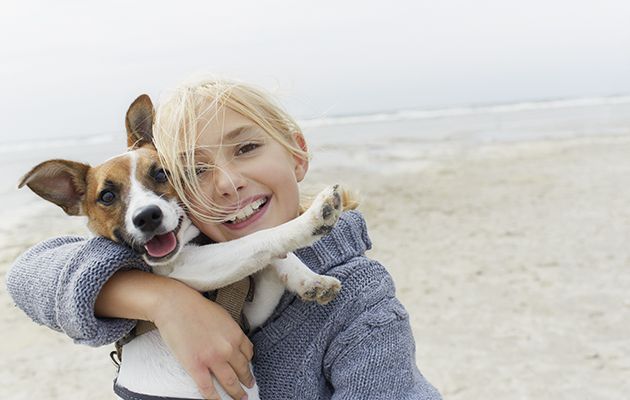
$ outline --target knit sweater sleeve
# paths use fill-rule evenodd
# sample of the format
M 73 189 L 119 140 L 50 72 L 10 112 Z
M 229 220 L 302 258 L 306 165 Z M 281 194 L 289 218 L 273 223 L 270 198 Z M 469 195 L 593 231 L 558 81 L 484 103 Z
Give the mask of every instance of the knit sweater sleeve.
M 339 349 L 330 367 L 330 381 L 334 388 L 333 400 L 360 399 L 399 400 L 408 399 L 437 400 L 441 398 L 437 390 L 425 379 L 416 366 L 414 340 L 406 311 L 396 298 L 387 298 L 367 310 L 351 323 L 335 340 L 333 347 Z
M 337 332 L 329 346 L 324 359 L 324 374 L 334 389 L 332 398 L 336 400 L 355 399 L 370 399 L 391 400 L 411 399 L 436 400 L 441 398 L 439 393 L 423 376 L 416 365 L 415 352 L 415 342 L 413 337 L 408 314 L 395 295 L 395 288 L 392 278 L 383 266 L 376 261 L 363 256 L 352 259 L 346 264 L 331 270 L 332 274 L 337 276 L 343 281 L 343 288 L 337 300 L 339 313 L 333 316 Z
M 79 237 L 65 236 L 45 241 L 33 247 L 20 256 L 9 269 L 6 282 L 8 291 L 15 302 L 33 321 L 68 335 L 77 343 L 98 346 L 114 342 L 131 330 L 136 323 L 132 320 L 95 317 L 94 312 L 95 301 L 105 282 L 117 271 L 123 269 L 133 269 L 148 270 L 147 266 L 130 250 L 109 240 L 100 237 L 87 239 Z

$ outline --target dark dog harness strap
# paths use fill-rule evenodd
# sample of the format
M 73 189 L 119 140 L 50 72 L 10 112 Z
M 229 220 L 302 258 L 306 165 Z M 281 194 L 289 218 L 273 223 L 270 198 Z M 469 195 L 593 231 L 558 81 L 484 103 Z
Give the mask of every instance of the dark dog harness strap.
M 249 324 L 243 313 L 243 307 L 245 303 L 253 301 L 255 287 L 253 277 L 249 276 L 239 281 L 210 293 L 204 293 L 204 296 L 220 305 L 228 311 L 233 319 L 238 323 L 241 328 L 245 333 L 249 333 Z M 151 322 L 145 321 L 139 321 L 136 326 L 131 332 L 115 343 L 115 350 L 109 355 L 113 362 L 118 366 L 122 360 L 122 347 L 137 337 L 150 331 L 157 329 L 155 325 Z
M 193 399 L 176 397 L 158 396 L 139 393 L 134 392 L 124 387 L 117 384 L 116 380 L 114 380 L 113 390 L 116 395 L 125 400 L 197 400 Z

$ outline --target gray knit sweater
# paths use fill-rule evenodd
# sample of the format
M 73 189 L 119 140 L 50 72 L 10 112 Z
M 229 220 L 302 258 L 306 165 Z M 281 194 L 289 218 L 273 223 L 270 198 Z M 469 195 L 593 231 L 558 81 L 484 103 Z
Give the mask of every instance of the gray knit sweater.
M 325 306 L 303 302 L 288 292 L 284 294 L 277 308 L 265 325 L 250 336 L 255 347 L 254 368 L 262 399 L 439 399 L 440 395 L 423 377 L 415 364 L 415 346 L 406 310 L 396 298 L 392 279 L 383 266 L 363 255 L 371 246 L 364 220 L 359 212 L 345 212 L 333 231 L 310 247 L 297 250 L 297 255 L 314 271 L 333 276 L 342 281 L 343 288 L 336 300 Z M 109 277 L 118 270 L 128 268 L 148 270 L 147 266 L 128 249 L 102 238 L 59 237 L 40 243 L 17 259 L 7 275 L 7 287 L 16 304 L 36 322 L 65 333 L 79 343 L 95 346 L 112 343 L 126 334 L 135 325 L 135 321 L 119 319 L 100 319 L 94 317 L 93 308 L 98 293 Z

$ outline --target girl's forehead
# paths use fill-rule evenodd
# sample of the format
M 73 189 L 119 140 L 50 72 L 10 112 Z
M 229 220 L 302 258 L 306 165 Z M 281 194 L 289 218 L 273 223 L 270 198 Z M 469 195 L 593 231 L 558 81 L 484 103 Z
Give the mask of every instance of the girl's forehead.
M 227 107 L 224 107 L 217 112 L 213 113 L 204 113 L 198 118 L 197 125 L 197 143 L 202 145 L 205 144 L 215 144 L 228 142 L 233 143 L 247 136 L 256 135 L 265 132 L 255 122 L 239 113 Z
M 236 125 L 229 128 L 231 129 L 216 129 L 218 130 L 208 129 L 201 131 L 197 139 L 196 144 L 197 148 L 203 147 L 212 148 L 216 148 L 224 146 L 230 146 L 246 142 L 250 140 L 265 140 L 267 135 L 262 128 L 254 124 L 247 124 L 245 125 Z

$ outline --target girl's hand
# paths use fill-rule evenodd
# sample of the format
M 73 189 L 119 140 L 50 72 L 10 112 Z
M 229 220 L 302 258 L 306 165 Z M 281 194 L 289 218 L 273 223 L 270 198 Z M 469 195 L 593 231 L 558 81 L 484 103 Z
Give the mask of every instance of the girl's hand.
M 242 399 L 246 394 L 239 383 L 242 382 L 248 387 L 253 387 L 254 380 L 249 367 L 249 362 L 253 355 L 253 345 L 224 308 L 206 299 L 202 295 L 178 282 L 172 289 L 175 293 L 166 293 L 168 301 L 162 301 L 154 311 L 152 320 L 157 326 L 164 341 L 178 360 L 195 381 L 202 395 L 210 399 L 219 398 L 210 375 L 212 373 L 230 396 L 235 399 Z
M 204 397 L 210 399 L 219 398 L 211 377 L 211 372 L 230 396 L 240 400 L 245 394 L 239 381 L 249 387 L 253 387 L 254 379 L 249 368 L 249 362 L 253 355 L 253 346 L 247 337 L 224 309 L 216 304 L 207 300 L 199 293 L 185 285 L 172 279 L 136 270 L 116 272 L 107 282 L 100 292 L 95 305 L 95 314 L 100 317 L 111 317 L 148 320 L 156 324 L 164 341 L 195 382 Z

